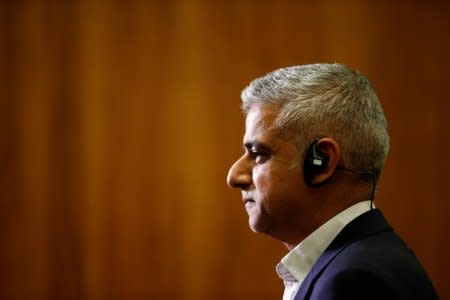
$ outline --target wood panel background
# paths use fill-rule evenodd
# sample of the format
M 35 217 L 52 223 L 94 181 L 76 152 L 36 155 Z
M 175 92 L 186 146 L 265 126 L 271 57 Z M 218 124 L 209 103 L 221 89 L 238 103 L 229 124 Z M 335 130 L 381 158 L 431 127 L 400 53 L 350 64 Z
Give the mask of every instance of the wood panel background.
M 359 69 L 371 79 L 385 108 L 390 127 L 391 149 L 376 202 L 421 260 L 443 299 L 450 299 L 448 272 L 450 268 L 449 255 L 450 162 L 449 158 L 450 6 L 448 1 L 267 1 L 219 1 L 197 0 L 147 1 L 61 1 L 51 0 L 21 1 L 3 0 L 0 7 L 0 299 L 280 299 L 283 287 L 273 268 L 286 251 L 279 242 L 250 232 L 239 194 L 226 188 L 225 178 L 229 166 L 240 153 L 244 122 L 239 107 L 239 91 L 252 79 L 281 66 L 318 62 L 342 62 Z

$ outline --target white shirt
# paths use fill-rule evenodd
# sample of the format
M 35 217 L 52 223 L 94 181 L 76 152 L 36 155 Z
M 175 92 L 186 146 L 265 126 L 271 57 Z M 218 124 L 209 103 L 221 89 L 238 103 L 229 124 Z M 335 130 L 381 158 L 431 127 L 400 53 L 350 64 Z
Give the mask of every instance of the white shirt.
M 301 284 L 311 269 L 313 265 L 333 240 L 346 225 L 359 216 L 370 210 L 372 201 L 368 200 L 357 203 L 341 212 L 329 220 L 312 233 L 286 255 L 282 258 L 280 263 L 276 267 L 276 271 L 281 279 L 284 281 L 285 288 L 283 296 L 283 300 L 293 300 Z

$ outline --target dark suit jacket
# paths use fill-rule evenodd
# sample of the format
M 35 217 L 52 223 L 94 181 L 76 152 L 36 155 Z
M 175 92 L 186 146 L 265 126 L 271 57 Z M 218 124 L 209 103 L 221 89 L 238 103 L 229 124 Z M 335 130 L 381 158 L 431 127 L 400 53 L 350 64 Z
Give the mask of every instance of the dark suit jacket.
M 428 300 L 439 299 L 429 278 L 412 252 L 394 232 L 378 209 L 374 209 L 360 216 L 348 224 L 338 235 L 313 266 L 300 287 L 294 300 L 316 300 L 343 299 L 347 300 L 356 299 L 424 299 Z

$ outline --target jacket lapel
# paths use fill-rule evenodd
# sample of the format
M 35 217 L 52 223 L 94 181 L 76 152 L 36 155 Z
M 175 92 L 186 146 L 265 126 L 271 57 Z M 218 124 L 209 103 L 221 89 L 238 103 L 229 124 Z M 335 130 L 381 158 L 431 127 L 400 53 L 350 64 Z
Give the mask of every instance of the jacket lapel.
M 392 228 L 388 224 L 381 213 L 378 209 L 373 209 L 361 215 L 347 225 L 332 242 L 318 259 L 302 283 L 295 297 L 295 300 L 301 300 L 308 299 L 315 281 L 317 280 L 332 260 L 350 244 L 355 241 L 371 235 L 386 231 L 392 231 Z

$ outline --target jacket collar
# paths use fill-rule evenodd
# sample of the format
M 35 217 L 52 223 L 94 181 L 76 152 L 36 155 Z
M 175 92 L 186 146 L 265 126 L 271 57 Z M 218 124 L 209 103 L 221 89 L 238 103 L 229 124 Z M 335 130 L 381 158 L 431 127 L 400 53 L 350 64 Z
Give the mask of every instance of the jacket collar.
M 380 211 L 377 209 L 373 209 L 361 215 L 347 225 L 338 235 L 327 248 L 314 265 L 300 287 L 296 295 L 295 300 L 303 300 L 309 292 L 313 284 L 320 276 L 325 269 L 336 256 L 341 252 L 350 244 L 365 237 L 385 231 L 392 231 L 392 229 L 387 222 Z

